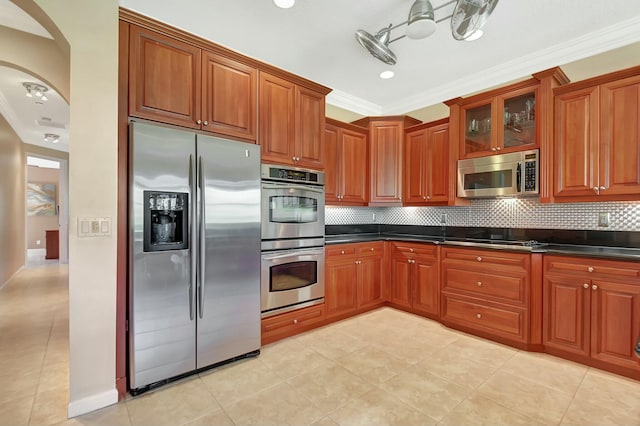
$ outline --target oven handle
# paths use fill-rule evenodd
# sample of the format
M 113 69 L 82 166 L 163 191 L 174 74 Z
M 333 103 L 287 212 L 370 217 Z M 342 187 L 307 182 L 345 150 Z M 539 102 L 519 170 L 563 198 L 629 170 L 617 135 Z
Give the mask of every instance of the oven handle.
M 301 185 L 281 184 L 283 185 L 271 184 L 263 184 L 262 187 L 264 189 L 296 189 L 320 193 L 324 193 L 324 189 L 319 189 L 314 187 Z
M 272 260 L 285 258 L 290 257 L 295 257 L 305 255 L 313 255 L 324 254 L 324 249 L 300 250 L 293 249 L 286 252 L 288 253 L 270 255 L 268 254 L 262 254 L 262 260 Z M 281 251 L 277 253 L 282 253 Z

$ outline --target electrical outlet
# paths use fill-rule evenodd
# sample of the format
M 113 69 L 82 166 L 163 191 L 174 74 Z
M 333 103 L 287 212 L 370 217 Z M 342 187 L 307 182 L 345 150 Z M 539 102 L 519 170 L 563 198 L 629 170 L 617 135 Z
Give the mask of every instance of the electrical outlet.
M 376 214 L 374 213 L 372 213 L 372 221 L 375 222 L 376 222 Z
M 40 245 L 41 244 L 41 240 L 37 240 L 36 243 L 36 245 Z
M 441 216 L 440 223 L 442 224 L 446 224 L 447 222 L 447 215 L 448 214 L 445 213 L 441 214 Z
M 610 224 L 610 213 L 608 212 L 600 212 L 598 215 L 598 226 L 601 227 L 608 227 Z

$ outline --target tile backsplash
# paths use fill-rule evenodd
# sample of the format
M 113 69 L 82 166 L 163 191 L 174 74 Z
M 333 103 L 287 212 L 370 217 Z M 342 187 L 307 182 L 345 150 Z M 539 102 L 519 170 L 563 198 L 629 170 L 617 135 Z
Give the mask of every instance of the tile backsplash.
M 469 227 L 532 228 L 614 231 L 640 231 L 640 201 L 634 202 L 572 203 L 554 204 L 542 204 L 536 199 L 526 199 L 483 199 L 471 200 L 470 206 L 448 207 L 327 207 L 325 211 L 325 224 L 331 225 L 370 224 L 374 223 L 385 224 L 435 226 L 441 225 L 444 220 L 448 226 Z M 609 213 L 609 227 L 598 227 L 598 213 Z

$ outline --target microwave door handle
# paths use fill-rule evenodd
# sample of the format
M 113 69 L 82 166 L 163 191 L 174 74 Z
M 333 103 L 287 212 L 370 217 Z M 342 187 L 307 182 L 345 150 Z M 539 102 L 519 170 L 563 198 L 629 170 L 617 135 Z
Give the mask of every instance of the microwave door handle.
M 324 191 L 323 189 L 319 188 L 312 187 L 299 185 L 294 185 L 286 184 L 282 185 L 268 184 L 263 184 L 262 188 L 267 189 L 296 189 L 314 192 L 321 193 L 325 192 Z
M 521 179 L 522 171 L 521 173 L 522 167 L 522 163 L 518 161 L 517 165 L 516 174 L 516 178 L 517 192 L 519 193 L 523 193 L 522 182 L 522 177 Z

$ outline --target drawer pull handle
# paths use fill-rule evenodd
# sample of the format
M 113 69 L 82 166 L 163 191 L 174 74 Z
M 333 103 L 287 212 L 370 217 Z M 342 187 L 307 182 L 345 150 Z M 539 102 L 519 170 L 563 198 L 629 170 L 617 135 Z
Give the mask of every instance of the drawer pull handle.
M 583 288 L 587 289 L 589 288 L 589 284 L 588 283 L 584 283 L 583 286 Z
M 372 247 L 373 248 L 370 248 L 371 253 L 372 252 L 376 250 Z
M 479 312 L 477 315 L 476 313 L 476 318 L 479 319 L 483 318 L 482 317 L 482 316 Z
M 341 254 L 344 255 L 345 253 L 344 249 L 343 251 L 342 249 Z
M 598 286 L 594 284 L 592 287 L 592 291 L 593 289 L 594 291 L 598 289 Z
M 297 324 L 298 322 L 297 318 L 296 320 L 295 318 L 293 321 L 293 324 Z
M 414 252 L 414 249 L 412 248 L 411 247 L 409 251 L 412 253 Z
M 594 270 L 594 268 L 592 267 L 588 267 L 588 272 L 593 272 Z
M 478 281 L 477 284 L 478 287 L 482 287 L 482 282 Z
M 478 256 L 477 259 L 478 262 L 481 262 L 482 261 L 482 257 Z

